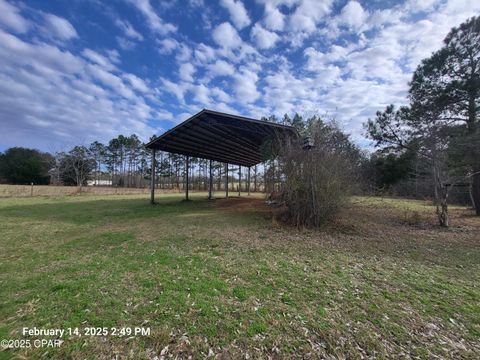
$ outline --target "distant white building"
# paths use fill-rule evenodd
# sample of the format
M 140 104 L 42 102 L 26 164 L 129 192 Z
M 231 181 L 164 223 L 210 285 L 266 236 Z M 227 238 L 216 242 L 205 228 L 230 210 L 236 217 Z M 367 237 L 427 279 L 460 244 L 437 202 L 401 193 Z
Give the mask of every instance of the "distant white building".
M 96 180 L 87 180 L 87 186 L 110 186 L 112 185 L 112 181 L 110 180 L 103 180 L 100 179 Z

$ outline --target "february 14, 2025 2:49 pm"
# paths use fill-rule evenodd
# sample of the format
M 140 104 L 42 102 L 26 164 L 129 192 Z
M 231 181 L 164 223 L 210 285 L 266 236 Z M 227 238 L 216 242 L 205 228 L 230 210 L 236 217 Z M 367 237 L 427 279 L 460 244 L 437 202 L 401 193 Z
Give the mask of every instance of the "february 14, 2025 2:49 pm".
M 93 327 L 77 328 L 79 327 L 61 329 L 55 328 L 39 328 L 35 327 L 31 328 L 25 327 L 21 329 L 21 334 L 26 338 L 20 339 L 2 339 L 0 342 L 1 349 L 25 348 L 56 347 L 60 347 L 64 341 L 63 339 L 67 337 L 98 336 L 113 336 L 118 337 L 141 336 L 149 336 L 151 332 L 150 327 Z

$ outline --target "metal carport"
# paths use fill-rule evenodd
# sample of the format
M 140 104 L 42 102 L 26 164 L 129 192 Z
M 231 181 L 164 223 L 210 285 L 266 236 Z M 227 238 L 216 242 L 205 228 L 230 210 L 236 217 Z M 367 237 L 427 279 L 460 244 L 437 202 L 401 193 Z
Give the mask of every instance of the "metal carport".
M 146 147 L 152 150 L 152 170 L 151 193 L 151 202 L 154 203 L 155 156 L 156 150 L 185 155 L 188 169 L 189 157 L 196 157 L 210 160 L 210 185 L 209 197 L 211 197 L 212 184 L 211 161 L 215 161 L 240 166 L 251 167 L 263 161 L 262 146 L 266 141 L 285 136 L 297 136 L 294 128 L 290 126 L 204 109 L 148 143 Z M 188 200 L 188 170 L 186 178 L 187 183 L 186 190 L 186 196 Z

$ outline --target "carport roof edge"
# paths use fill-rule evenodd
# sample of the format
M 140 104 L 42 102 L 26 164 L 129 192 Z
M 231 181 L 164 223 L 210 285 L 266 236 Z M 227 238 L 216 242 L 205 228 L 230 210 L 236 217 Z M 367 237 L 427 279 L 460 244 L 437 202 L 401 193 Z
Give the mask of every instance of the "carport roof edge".
M 244 166 L 253 166 L 263 161 L 261 147 L 264 142 L 276 136 L 298 135 L 294 127 L 285 125 L 204 109 L 145 145 L 149 148 L 184 155 Z

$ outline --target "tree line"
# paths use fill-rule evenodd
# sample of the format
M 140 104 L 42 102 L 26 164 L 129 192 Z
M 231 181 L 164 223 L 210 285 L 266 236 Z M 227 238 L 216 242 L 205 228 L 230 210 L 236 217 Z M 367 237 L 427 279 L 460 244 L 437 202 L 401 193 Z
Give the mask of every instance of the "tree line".
M 136 134 L 128 136 L 120 135 L 105 143 L 94 141 L 89 146 L 78 145 L 67 151 L 62 151 L 52 154 L 36 150 L 16 147 L 9 149 L 0 155 L 0 182 L 12 184 L 45 184 L 86 187 L 86 185 L 124 187 L 150 187 L 151 171 L 151 153 Z M 248 187 L 246 181 L 250 177 L 250 191 L 273 191 L 278 188 L 281 181 L 278 159 L 272 158 L 266 146 L 263 150 L 265 161 L 250 169 L 250 176 L 247 168 L 232 164 L 228 165 L 213 161 L 212 168 L 214 190 L 225 190 L 225 178 L 228 171 L 229 183 L 229 190 L 234 191 L 240 190 L 246 191 Z M 155 165 L 155 187 L 163 189 L 181 190 L 185 188 L 186 168 L 186 158 L 182 155 L 158 151 Z M 190 185 L 192 190 L 207 190 L 209 182 L 209 159 L 189 158 L 189 169 Z M 302 133 L 313 124 L 321 120 L 317 115 L 305 120 L 298 113 L 291 119 L 287 114 L 281 120 L 273 115 L 263 120 L 295 126 Z M 154 135 L 149 142 L 155 139 Z
M 448 227 L 448 203 L 454 202 L 472 205 L 480 216 L 480 140 L 478 99 L 480 95 L 480 17 L 475 17 L 452 29 L 445 39 L 443 47 L 421 62 L 412 77 L 408 95 L 409 104 L 401 107 L 390 105 L 365 124 L 366 134 L 378 149 L 372 153 L 361 151 L 333 121 L 315 115 L 306 119 L 296 112 L 292 118 L 285 114 L 282 119 L 272 115 L 261 120 L 292 125 L 302 137 L 307 136 L 317 137 L 320 143 L 330 144 L 337 153 L 317 152 L 318 156 L 333 156 L 348 148 L 348 162 L 358 175 L 349 177 L 357 192 L 373 194 L 390 194 L 425 199 L 431 198 L 435 203 L 440 224 Z M 69 151 L 50 154 L 30 149 L 12 148 L 0 154 L 0 182 L 16 184 L 57 184 L 83 186 L 89 182 L 98 186 L 146 187 L 150 184 L 151 164 L 150 153 L 136 135 L 121 135 L 105 143 L 94 142 L 88 146 L 76 146 Z M 251 184 L 255 190 L 278 191 L 286 179 L 280 152 L 267 142 L 263 149 L 265 161 L 252 169 Z M 161 152 L 157 156 L 155 187 L 167 189 L 183 189 L 185 185 L 185 156 Z M 224 164 L 213 162 L 214 189 L 224 190 L 227 171 L 229 175 L 231 190 L 237 190 L 241 185 L 245 191 L 246 170 L 232 165 L 227 169 Z M 204 190 L 208 188 L 209 160 L 192 158 L 189 169 L 191 189 Z M 283 154 L 283 159 L 294 159 L 298 154 Z M 319 131 L 328 134 L 328 138 L 319 135 Z
M 0 154 L 0 183 L 16 184 L 59 185 L 82 187 L 88 185 L 98 186 L 131 187 L 141 188 L 150 186 L 151 174 L 151 153 L 139 139 L 136 134 L 128 136 L 120 135 L 104 144 L 96 140 L 88 146 L 76 146 L 68 151 L 63 151 L 52 154 L 32 149 L 17 147 L 11 148 Z M 154 183 L 157 188 L 176 190 L 184 189 L 186 176 L 186 158 L 182 155 L 158 151 L 155 166 L 156 177 Z M 229 182 L 229 189 L 233 191 L 239 190 L 246 191 L 247 187 L 248 169 L 230 164 L 227 169 L 223 163 L 212 162 L 213 183 L 214 189 L 225 190 L 225 177 L 228 170 Z M 194 190 L 207 190 L 209 182 L 209 160 L 196 158 L 189 158 L 189 187 Z M 251 168 L 250 178 L 252 191 L 263 189 L 265 180 L 263 164 Z
M 325 200 L 317 205 L 303 199 L 304 206 L 315 205 L 317 214 L 333 214 L 332 208 L 339 204 L 333 200 L 349 193 L 397 195 L 423 199 L 435 198 L 434 182 L 429 161 L 410 148 L 402 149 L 385 147 L 371 154 L 358 148 L 333 120 L 315 116 L 305 119 L 297 113 L 292 119 L 287 114 L 281 119 L 273 115 L 263 120 L 294 126 L 300 135 L 301 142 L 306 137 L 313 137 L 312 145 L 318 148 L 307 158 L 303 158 L 302 152 L 293 151 L 290 143 L 290 152 L 274 147 L 274 142 L 264 144 L 262 150 L 264 161 L 251 169 L 250 187 L 251 191 L 264 191 L 271 195 L 281 191 L 295 199 L 302 199 L 297 192 L 285 192 L 285 183 L 300 183 L 302 178 L 289 165 L 289 158 L 298 164 L 300 160 L 306 163 L 300 167 L 307 169 L 319 180 L 316 189 L 323 189 L 315 198 Z M 12 148 L 0 155 L 0 182 L 15 184 L 48 184 L 74 186 L 84 186 L 88 184 L 97 186 L 140 187 L 150 187 L 151 165 L 151 155 L 136 135 L 126 136 L 121 135 L 104 144 L 95 141 L 88 146 L 76 146 L 69 151 L 50 154 L 30 149 Z M 159 152 L 157 156 L 155 186 L 160 189 L 183 190 L 185 186 L 186 163 L 183 155 Z M 192 158 L 189 162 L 190 189 L 207 191 L 209 184 L 209 160 Z M 230 191 L 247 191 L 247 169 L 230 164 L 228 170 Z M 225 191 L 226 164 L 212 161 L 213 179 L 213 190 Z M 467 203 L 470 199 L 464 196 L 466 191 L 455 194 L 452 198 L 454 202 Z M 341 185 L 342 191 L 337 187 L 323 188 L 321 178 L 328 183 Z M 334 170 L 340 170 L 340 164 L 349 164 L 343 167 L 344 172 L 333 178 Z

